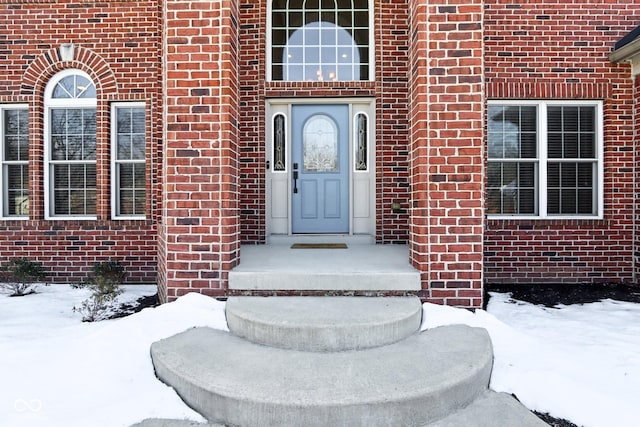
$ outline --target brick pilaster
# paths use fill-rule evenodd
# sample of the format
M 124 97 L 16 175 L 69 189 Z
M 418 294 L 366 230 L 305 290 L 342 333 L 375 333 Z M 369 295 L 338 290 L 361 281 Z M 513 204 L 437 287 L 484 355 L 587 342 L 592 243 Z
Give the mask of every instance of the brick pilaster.
M 224 294 L 230 269 L 238 263 L 239 255 L 237 135 L 238 105 L 238 72 L 237 68 L 238 12 L 236 0 L 200 1 L 166 0 L 164 4 L 165 30 L 163 39 L 164 47 L 164 155 L 163 176 L 164 209 L 159 239 L 159 282 L 161 295 L 167 302 L 188 292 L 197 292 L 214 296 Z
M 410 82 L 411 92 L 410 115 L 411 120 L 410 145 L 412 200 L 410 235 L 410 255 L 412 264 L 421 271 L 425 296 L 431 301 L 451 305 L 477 307 L 482 305 L 483 183 L 483 34 L 482 26 L 483 0 L 456 1 L 446 0 L 414 1 L 410 2 L 412 20 L 410 31 Z
M 634 219 L 635 224 L 634 225 L 635 230 L 634 235 L 634 252 L 633 256 L 634 262 L 634 271 L 633 282 L 637 284 L 640 279 L 640 197 L 638 197 L 640 190 L 640 167 L 638 164 L 638 154 L 635 154 L 634 162 L 636 171 L 635 172 L 635 204 L 634 208 L 635 212 Z M 640 74 L 635 76 L 634 95 L 634 134 L 633 139 L 635 142 L 634 153 L 638 153 L 640 149 Z

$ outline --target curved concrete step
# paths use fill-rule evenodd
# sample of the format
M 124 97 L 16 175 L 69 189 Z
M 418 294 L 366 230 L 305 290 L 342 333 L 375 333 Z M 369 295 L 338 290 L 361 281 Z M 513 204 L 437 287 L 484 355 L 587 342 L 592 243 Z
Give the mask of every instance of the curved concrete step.
M 258 345 L 225 332 L 206 328 L 195 328 L 153 344 L 151 354 L 158 378 L 176 389 L 186 403 L 211 421 L 247 427 L 256 426 L 367 426 L 421 426 L 439 419 L 466 406 L 486 390 L 492 368 L 492 352 L 490 339 L 485 330 L 457 325 L 431 329 L 393 344 L 366 350 L 325 353 L 292 351 Z
M 396 297 L 378 298 L 356 297 L 230 297 L 226 305 L 226 315 L 229 328 L 232 333 L 253 342 L 279 348 L 307 351 L 339 351 L 369 348 L 390 344 L 406 338 L 419 330 L 422 317 L 422 305 L 418 297 Z
M 491 391 L 487 391 L 470 405 L 462 410 L 447 417 L 435 423 L 427 425 L 431 427 L 543 427 L 549 427 L 546 423 L 537 417 L 519 402 L 510 395 L 503 393 L 496 393 Z

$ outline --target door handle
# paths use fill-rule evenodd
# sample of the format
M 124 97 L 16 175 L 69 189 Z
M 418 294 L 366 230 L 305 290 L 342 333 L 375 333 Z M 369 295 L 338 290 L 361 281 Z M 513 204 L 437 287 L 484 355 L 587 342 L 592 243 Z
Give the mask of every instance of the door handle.
M 298 177 L 298 163 L 296 162 L 297 163 L 293 163 L 293 178 L 294 182 L 293 193 L 298 193 L 297 183 Z

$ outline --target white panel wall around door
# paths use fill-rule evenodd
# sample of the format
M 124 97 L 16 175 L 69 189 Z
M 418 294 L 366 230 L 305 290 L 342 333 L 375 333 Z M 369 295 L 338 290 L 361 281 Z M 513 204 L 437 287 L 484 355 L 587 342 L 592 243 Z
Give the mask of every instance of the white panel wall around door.
M 267 222 L 267 235 L 292 235 L 292 200 L 294 196 L 308 195 L 309 188 L 302 188 L 307 184 L 298 180 L 294 182 L 294 172 L 291 147 L 293 143 L 292 122 L 292 108 L 296 105 L 314 105 L 322 112 L 323 105 L 346 105 L 348 113 L 348 200 L 349 224 L 348 235 L 375 235 L 375 103 L 373 99 L 319 99 L 273 99 L 268 101 L 266 107 L 265 145 Z M 305 215 L 318 215 L 319 205 L 304 201 L 300 211 Z M 332 212 L 323 212 L 332 208 L 336 210 L 338 206 L 323 206 L 321 214 L 330 216 Z M 294 193 L 294 186 L 299 191 L 304 193 Z M 324 185 L 332 185 L 329 181 Z

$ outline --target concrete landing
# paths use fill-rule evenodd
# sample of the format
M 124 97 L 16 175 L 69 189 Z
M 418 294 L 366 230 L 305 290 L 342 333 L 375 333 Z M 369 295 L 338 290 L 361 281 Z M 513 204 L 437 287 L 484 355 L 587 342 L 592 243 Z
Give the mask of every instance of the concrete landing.
M 407 245 L 383 245 L 349 244 L 347 249 L 291 249 L 290 244 L 274 244 L 270 245 L 243 245 L 241 249 L 241 263 L 229 272 L 229 290 L 329 290 L 352 291 L 416 291 L 421 289 L 420 273 L 409 264 L 409 254 Z
M 195 328 L 153 344 L 151 354 L 158 378 L 176 389 L 185 402 L 211 421 L 246 427 L 293 426 L 360 426 L 364 427 L 421 426 L 434 422 L 467 406 L 486 390 L 492 368 L 492 351 L 489 337 L 485 330 L 463 326 L 447 326 L 415 334 L 397 343 L 367 350 L 324 353 L 304 352 L 279 349 L 255 344 L 226 332 L 205 328 Z
M 404 339 L 419 331 L 422 317 L 422 305 L 418 297 L 396 297 L 382 298 L 348 297 L 230 297 L 226 305 L 226 315 L 229 328 L 232 333 L 253 342 L 273 347 L 305 351 L 343 351 L 376 347 L 393 343 Z

